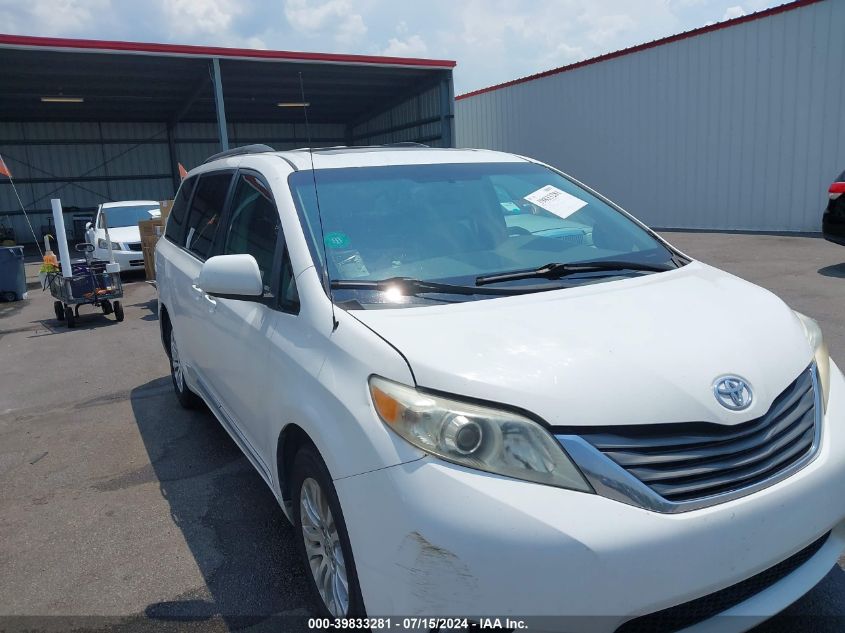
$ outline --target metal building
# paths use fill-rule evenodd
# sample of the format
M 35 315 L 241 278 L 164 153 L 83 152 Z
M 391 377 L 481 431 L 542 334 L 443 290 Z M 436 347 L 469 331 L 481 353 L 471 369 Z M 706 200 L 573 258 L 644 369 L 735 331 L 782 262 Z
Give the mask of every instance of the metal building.
M 82 40 L 0 35 L 0 151 L 38 235 L 50 231 L 50 198 L 60 197 L 66 212 L 66 226 L 80 228 L 99 203 L 112 200 L 172 198 L 179 183 L 178 163 L 190 169 L 220 149 L 261 142 L 282 150 L 307 146 L 360 145 L 415 141 L 435 146 L 453 146 L 453 112 L 452 61 Z M 0 226 L 12 226 L 20 243 L 34 241 L 8 179 L 0 175 Z M 308 107 L 311 139 L 305 125 L 300 73 Z
M 456 103 L 457 146 L 499 149 L 540 158 L 597 189 L 652 226 L 667 228 L 818 232 L 829 185 L 845 167 L 845 35 L 845 0 L 800 0 L 783 6 L 459 96 Z

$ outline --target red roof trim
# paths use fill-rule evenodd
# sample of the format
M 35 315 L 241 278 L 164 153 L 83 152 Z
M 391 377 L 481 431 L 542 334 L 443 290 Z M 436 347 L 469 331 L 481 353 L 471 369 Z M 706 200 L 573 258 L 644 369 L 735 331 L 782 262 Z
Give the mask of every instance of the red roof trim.
M 454 68 L 457 62 L 449 60 L 391 57 L 350 54 L 337 54 L 216 47 L 152 43 L 42 37 L 0 34 L 0 46 L 60 49 L 72 49 L 97 51 L 141 53 L 186 56 L 262 59 L 269 60 L 310 61 L 316 62 L 426 67 L 437 68 Z
M 480 89 L 456 96 L 456 100 L 463 99 L 515 85 L 555 75 L 593 64 L 628 55 L 641 51 L 715 31 L 789 11 L 819 2 L 823 0 L 796 0 L 789 3 L 750 14 L 663 38 L 567 65 Z

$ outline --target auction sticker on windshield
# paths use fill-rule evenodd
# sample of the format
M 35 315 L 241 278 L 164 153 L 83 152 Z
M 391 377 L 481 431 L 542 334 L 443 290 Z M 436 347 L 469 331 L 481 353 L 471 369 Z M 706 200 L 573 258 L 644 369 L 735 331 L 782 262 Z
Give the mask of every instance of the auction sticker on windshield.
M 557 188 L 551 185 L 547 185 L 525 196 L 524 199 L 531 203 L 540 207 L 564 219 L 568 217 L 580 209 L 587 205 L 587 202 L 579 198 Z
M 335 263 L 339 272 L 343 278 L 358 278 L 368 276 L 369 272 L 358 250 L 347 250 L 345 251 L 332 251 L 331 256 Z

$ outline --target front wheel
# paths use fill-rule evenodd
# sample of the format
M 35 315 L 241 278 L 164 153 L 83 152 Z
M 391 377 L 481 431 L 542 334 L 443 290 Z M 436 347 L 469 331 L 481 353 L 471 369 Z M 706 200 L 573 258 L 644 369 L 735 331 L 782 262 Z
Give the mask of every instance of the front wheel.
M 186 409 L 195 409 L 199 407 L 201 403 L 200 398 L 189 389 L 185 381 L 184 368 L 174 336 L 172 327 L 168 327 L 169 339 L 169 352 L 171 368 L 171 376 L 177 398 L 181 406 Z M 117 316 L 117 301 L 115 304 L 115 312 Z
M 325 464 L 313 447 L 307 446 L 300 449 L 295 458 L 293 471 L 294 513 L 294 524 L 299 536 L 298 545 L 310 579 L 310 586 L 319 606 L 321 617 L 340 618 L 366 616 L 348 535 L 336 492 Z
M 113 311 L 117 322 L 122 322 L 124 319 L 124 312 L 122 304 L 120 301 L 115 301 L 112 306 Z
M 65 309 L 65 316 L 66 324 L 68 328 L 74 328 L 76 323 L 76 319 L 74 310 L 71 305 L 66 305 L 64 309 Z

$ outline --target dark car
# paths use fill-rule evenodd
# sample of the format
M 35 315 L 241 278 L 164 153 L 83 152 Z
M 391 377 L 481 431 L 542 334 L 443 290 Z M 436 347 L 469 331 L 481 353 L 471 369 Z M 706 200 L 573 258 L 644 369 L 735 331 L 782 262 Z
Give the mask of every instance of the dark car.
M 822 229 L 824 238 L 830 241 L 841 245 L 845 245 L 845 171 L 830 185 L 829 192 L 829 201 L 822 220 Z

